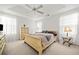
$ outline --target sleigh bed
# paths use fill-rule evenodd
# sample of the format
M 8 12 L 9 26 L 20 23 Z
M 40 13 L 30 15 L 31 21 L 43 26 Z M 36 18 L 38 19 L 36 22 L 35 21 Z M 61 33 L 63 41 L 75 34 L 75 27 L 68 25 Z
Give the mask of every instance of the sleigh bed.
M 25 37 L 24 42 L 26 43 L 34 49 L 40 54 L 42 54 L 43 50 L 44 50 L 57 40 L 57 35 L 55 35 L 51 33 L 38 33 L 34 34 L 25 34 Z

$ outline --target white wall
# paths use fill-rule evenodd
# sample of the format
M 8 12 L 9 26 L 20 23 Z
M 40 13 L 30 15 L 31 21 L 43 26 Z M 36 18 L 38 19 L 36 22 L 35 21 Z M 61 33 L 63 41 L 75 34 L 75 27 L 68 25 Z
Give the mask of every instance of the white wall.
M 22 25 L 23 27 L 23 24 L 26 24 L 27 27 L 29 27 L 29 33 L 31 34 L 35 32 L 35 22 L 31 19 L 21 17 L 17 17 L 17 21 L 18 25 L 17 24 L 18 30 L 18 34 L 19 32 L 18 37 L 19 39 L 20 37 L 20 29 Z
M 79 45 L 79 17 L 78 16 L 77 35 L 76 35 L 76 41 L 75 42 L 76 42 L 76 44 L 78 44 Z M 79 15 L 78 15 L 79 16 Z
M 50 30 L 59 31 L 59 16 L 51 16 L 46 18 L 42 20 L 41 20 L 43 24 L 43 30 Z

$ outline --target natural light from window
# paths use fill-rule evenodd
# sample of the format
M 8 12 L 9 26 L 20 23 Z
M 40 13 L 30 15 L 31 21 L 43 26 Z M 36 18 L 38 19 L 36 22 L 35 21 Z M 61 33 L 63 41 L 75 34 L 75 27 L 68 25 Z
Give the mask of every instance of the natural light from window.
M 37 22 L 37 32 L 41 32 L 42 30 L 42 22 Z
M 3 28 L 3 33 L 8 34 L 16 34 L 16 20 L 17 19 L 6 16 L 1 16 L 1 18 L 3 26 L 4 30 Z
M 67 34 L 64 32 L 64 28 L 67 26 L 73 31 L 69 32 L 69 36 L 70 36 L 74 37 L 73 36 L 75 37 L 77 33 L 77 26 L 78 22 L 77 24 L 78 20 L 78 13 L 72 13 L 74 14 L 65 15 L 67 16 L 62 16 L 60 19 L 60 33 L 63 37 L 64 36 Z

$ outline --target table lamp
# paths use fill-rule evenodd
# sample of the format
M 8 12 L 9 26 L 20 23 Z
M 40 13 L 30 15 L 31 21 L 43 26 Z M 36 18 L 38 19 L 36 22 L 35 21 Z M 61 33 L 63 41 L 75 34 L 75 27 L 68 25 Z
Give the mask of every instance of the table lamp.
M 71 28 L 69 26 L 65 26 L 64 28 L 64 32 L 66 32 L 67 34 L 66 35 L 68 36 L 68 32 L 72 32 Z

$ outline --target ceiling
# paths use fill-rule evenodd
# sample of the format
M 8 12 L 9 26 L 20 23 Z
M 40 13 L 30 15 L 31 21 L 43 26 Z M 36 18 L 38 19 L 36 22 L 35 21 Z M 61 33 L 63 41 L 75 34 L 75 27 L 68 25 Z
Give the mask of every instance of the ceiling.
M 27 6 L 27 4 L 0 4 L 0 11 L 2 12 L 9 13 L 15 15 L 24 17 L 34 19 L 38 19 L 42 18 L 47 17 L 46 14 L 49 14 L 49 16 L 53 15 L 64 12 L 71 9 L 79 7 L 79 5 L 77 4 L 43 4 L 41 9 L 40 7 L 38 10 L 44 12 L 44 14 L 41 14 L 37 12 L 32 10 L 32 9 Z M 41 5 L 39 4 L 29 4 L 29 6 L 31 6 L 33 8 L 37 8 Z

